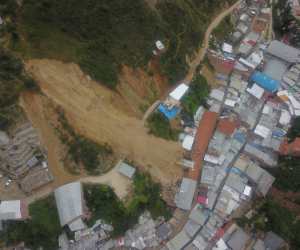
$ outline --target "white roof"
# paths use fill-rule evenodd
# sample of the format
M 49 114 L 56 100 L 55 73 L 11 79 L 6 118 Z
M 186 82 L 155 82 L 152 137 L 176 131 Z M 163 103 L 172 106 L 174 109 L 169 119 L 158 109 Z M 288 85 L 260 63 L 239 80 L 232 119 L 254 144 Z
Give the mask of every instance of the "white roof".
M 189 135 L 187 135 L 184 140 L 182 144 L 182 147 L 188 150 L 189 151 L 191 151 L 194 141 L 194 137 L 193 137 Z
M 270 130 L 270 129 L 267 128 L 258 124 L 256 127 L 255 131 L 254 132 L 254 133 L 263 137 L 263 138 L 267 138 L 268 134 Z
M 205 154 L 204 159 L 204 161 L 210 162 L 216 164 L 218 163 L 218 158 L 212 156 L 207 154 Z
M 226 43 L 223 43 L 222 50 L 228 53 L 232 53 L 232 46 Z
M 296 100 L 294 96 L 290 95 L 287 96 L 290 101 L 292 104 L 294 108 L 299 110 L 300 108 L 300 103 Z
M 189 87 L 185 84 L 183 83 L 181 84 L 169 94 L 170 96 L 178 101 L 179 101 L 184 94 L 185 94 Z
M 280 124 L 284 125 L 289 124 L 290 120 L 291 120 L 291 116 L 289 112 L 290 111 L 284 110 L 282 110 L 281 116 L 279 122 Z
M 234 106 L 236 102 L 234 100 L 227 98 L 226 99 L 224 104 L 231 107 L 235 107 Z
M 61 226 L 63 226 L 71 221 L 77 217 L 83 214 L 82 203 L 82 197 L 81 186 L 80 182 L 74 182 L 62 186 L 58 188 L 54 189 L 54 192 L 58 210 Z
M 2 201 L 0 205 L 0 220 L 19 219 L 23 218 L 22 217 L 21 214 L 21 205 L 20 200 L 14 200 L 10 201 Z
M 222 101 L 224 96 L 224 92 L 223 92 L 218 89 L 212 89 L 210 95 L 210 97 L 220 101 Z
M 164 46 L 161 41 L 158 40 L 156 43 L 156 45 L 159 50 L 163 50 L 164 48 Z
M 290 78 L 289 78 L 285 76 L 283 77 L 283 81 L 290 85 L 292 88 L 296 83 L 296 82 Z
M 243 193 L 244 195 L 249 196 L 251 191 L 251 187 L 250 186 L 246 186 Z
M 270 14 L 270 8 L 262 8 L 260 11 L 263 13 Z
M 76 231 L 86 228 L 86 227 L 80 218 L 79 219 L 70 224 L 69 227 L 71 231 Z
M 269 113 L 270 107 L 266 105 L 265 105 L 262 112 L 264 114 L 268 114 Z
M 251 89 L 249 88 L 246 89 L 246 91 L 254 96 L 258 99 L 260 99 L 262 96 L 264 92 L 264 89 L 255 83 L 254 83 Z
M 244 64 L 254 69 L 256 68 L 256 66 L 250 63 L 244 59 L 242 58 L 240 58 L 239 61 Z
M 228 249 L 227 245 L 226 244 L 222 238 L 220 239 L 219 239 L 217 243 L 216 242 L 217 247 L 213 247 L 213 249 L 211 250 L 224 250 Z

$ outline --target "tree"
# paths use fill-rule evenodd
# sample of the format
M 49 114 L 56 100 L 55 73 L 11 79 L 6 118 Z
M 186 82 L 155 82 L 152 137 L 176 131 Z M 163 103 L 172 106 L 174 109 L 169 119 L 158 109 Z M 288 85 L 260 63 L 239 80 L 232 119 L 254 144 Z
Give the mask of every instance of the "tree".
M 148 74 L 151 76 L 155 75 L 154 74 L 154 69 L 152 68 L 148 70 Z

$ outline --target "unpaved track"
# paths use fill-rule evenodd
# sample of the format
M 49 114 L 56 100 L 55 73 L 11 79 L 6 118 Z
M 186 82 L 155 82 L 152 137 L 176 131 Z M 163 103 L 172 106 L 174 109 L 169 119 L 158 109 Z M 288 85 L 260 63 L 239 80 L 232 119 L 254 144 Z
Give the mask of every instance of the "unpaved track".
M 196 58 L 193 62 L 188 74 L 184 79 L 175 85 L 170 89 L 169 89 L 160 95 L 160 99 L 164 99 L 170 92 L 176 88 L 179 84 L 184 83 L 190 83 L 191 80 L 194 74 L 196 68 L 200 62 L 203 58 L 206 52 L 206 50 L 209 46 L 209 37 L 212 31 L 215 27 L 217 27 L 221 20 L 231 12 L 236 6 L 240 4 L 243 0 L 238 0 L 235 4 L 228 9 L 223 12 L 218 16 L 215 18 L 206 31 L 203 44 L 205 46 L 201 48 Z
M 174 164 L 176 160 L 182 158 L 184 153 L 180 143 L 166 140 L 148 134 L 143 121 L 125 114 L 130 107 L 122 97 L 117 93 L 107 88 L 89 77 L 84 75 L 79 66 L 74 63 L 65 63 L 55 60 L 42 59 L 44 60 L 30 60 L 26 65 L 27 72 L 32 74 L 39 84 L 42 92 L 46 96 L 24 94 L 22 97 L 22 103 L 26 113 L 30 113 L 29 118 L 37 128 L 46 147 L 50 144 L 56 143 L 56 137 L 48 132 L 45 127 L 50 128 L 46 116 L 37 114 L 43 113 L 43 105 L 38 105 L 40 110 L 35 110 L 35 102 L 40 103 L 41 98 L 48 98 L 60 105 L 66 112 L 66 116 L 69 122 L 77 132 L 81 133 L 94 140 L 101 143 L 107 142 L 113 149 L 119 158 L 125 158 L 132 159 L 137 166 L 150 173 L 154 178 L 164 184 L 177 180 L 183 174 L 183 170 Z M 61 175 L 65 174 L 60 165 L 60 161 L 49 163 L 52 171 L 61 171 Z M 58 146 L 49 151 L 48 159 L 57 159 Z M 170 175 L 171 172 L 175 174 Z

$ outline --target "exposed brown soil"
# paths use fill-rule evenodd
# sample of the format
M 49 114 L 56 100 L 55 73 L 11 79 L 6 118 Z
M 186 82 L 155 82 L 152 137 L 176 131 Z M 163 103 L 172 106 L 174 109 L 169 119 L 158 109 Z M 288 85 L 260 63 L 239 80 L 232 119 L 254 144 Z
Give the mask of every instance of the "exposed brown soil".
M 300 205 L 297 204 L 291 201 L 292 200 L 300 200 L 300 193 L 296 194 L 290 192 L 286 193 L 280 191 L 274 187 L 271 187 L 267 195 L 267 196 L 271 196 L 273 197 L 284 206 L 290 209 L 295 211 L 300 212 Z
M 55 136 L 49 125 L 47 115 L 43 114 L 46 103 L 42 98 L 49 98 L 55 103 L 59 105 L 65 110 L 68 121 L 73 127 L 76 132 L 83 134 L 92 139 L 101 143 L 107 142 L 113 149 L 117 156 L 121 158 L 125 157 L 133 160 L 143 170 L 148 171 L 155 179 L 160 181 L 164 184 L 172 181 L 176 181 L 183 173 L 182 169 L 174 164 L 176 160 L 182 158 L 184 151 L 178 142 L 169 141 L 147 134 L 147 130 L 144 126 L 143 121 L 138 119 L 140 115 L 129 103 L 129 94 L 125 99 L 119 94 L 105 87 L 99 83 L 84 75 L 79 66 L 73 63 L 65 63 L 54 60 L 42 59 L 44 60 L 30 60 L 26 65 L 27 73 L 32 74 L 40 86 L 42 93 L 46 96 L 36 95 L 29 93 L 22 93 L 21 102 L 30 120 L 37 128 L 40 134 L 42 140 L 49 152 L 48 156 L 51 161 L 49 164 L 52 171 L 56 172 L 59 180 L 68 174 L 63 171 L 57 158 L 57 152 L 61 143 L 55 139 L 52 141 Z M 137 95 L 133 90 L 132 99 Z M 171 171 L 175 175 L 170 175 Z
M 215 88 L 217 83 L 216 82 L 213 72 L 208 68 L 206 67 L 208 66 L 204 65 L 203 66 L 201 69 L 202 72 L 204 77 L 205 77 L 209 85 L 213 88 Z

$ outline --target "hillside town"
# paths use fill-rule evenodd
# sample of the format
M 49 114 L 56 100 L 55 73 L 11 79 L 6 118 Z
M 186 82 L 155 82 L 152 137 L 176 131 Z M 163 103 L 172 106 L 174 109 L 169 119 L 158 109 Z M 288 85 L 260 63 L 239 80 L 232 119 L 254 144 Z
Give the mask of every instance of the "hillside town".
M 163 100 L 159 103 L 154 111 L 161 112 L 170 122 L 178 117 L 183 128 L 179 135 L 179 141 L 186 152 L 185 157 L 173 163 L 184 169 L 184 175 L 177 184 L 168 182 L 168 187 L 160 194 L 167 204 L 166 209 L 173 217 L 168 221 L 162 216 L 155 220 L 148 209 L 138 217 L 138 223 L 121 237 L 113 240 L 112 235 L 114 228 L 109 221 L 97 220 L 92 227 L 88 227 L 85 220 L 90 216 L 84 196 L 82 179 L 50 190 L 54 195 L 61 227 L 67 226 L 74 235 L 74 239 L 68 239 L 66 232 L 58 237 L 59 250 L 107 250 L 116 247 L 127 247 L 131 249 L 196 250 L 266 250 L 274 250 L 288 246 L 284 239 L 271 231 L 261 235 L 246 231 L 233 220 L 239 214 L 250 219 L 257 213 L 251 209 L 250 203 L 253 196 L 266 197 L 275 179 L 267 170 L 277 167 L 278 155 L 300 156 L 300 138 L 289 144 L 286 135 L 293 119 L 300 116 L 300 51 L 286 43 L 268 37 L 271 17 L 271 11 L 265 0 L 251 0 L 250 6 L 243 2 L 235 8 L 232 14 L 237 20 L 235 24 L 236 31 L 231 34 L 230 42 L 240 41 L 234 49 L 232 44 L 224 42 L 218 50 L 206 49 L 206 55 L 209 62 L 213 67 L 216 85 L 211 90 L 207 102 L 207 107 L 199 106 L 192 120 L 181 110 L 181 101 L 189 92 L 189 83 L 181 83 Z M 48 187 L 54 180 L 47 162 L 46 152 L 40 143 L 38 135 L 33 125 L 28 122 L 18 129 L 11 140 L 4 132 L 0 132 L 0 167 L 2 172 L 10 178 L 9 187 L 12 179 L 24 196 L 31 196 Z M 22 199 L 14 200 L 0 201 L 0 229 L 5 230 L 7 221 L 12 220 L 25 221 L 29 219 L 28 205 Z M 123 182 L 122 190 L 115 189 L 114 184 L 108 183 L 119 199 L 125 201 L 128 197 L 136 171 L 135 167 L 122 161 L 117 172 Z M 165 48 L 161 41 L 157 41 L 154 56 Z M 26 247 L 26 242 L 21 242 L 18 247 Z

